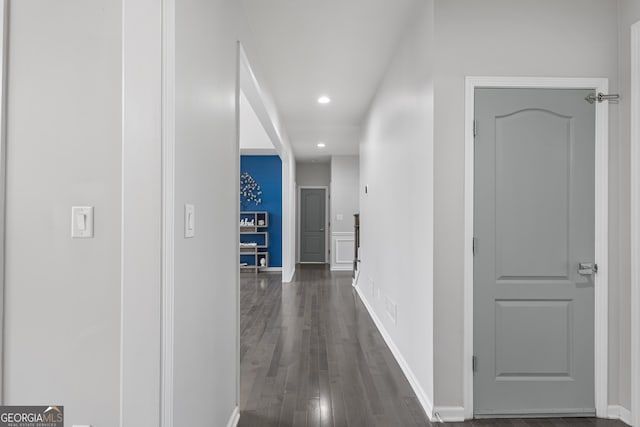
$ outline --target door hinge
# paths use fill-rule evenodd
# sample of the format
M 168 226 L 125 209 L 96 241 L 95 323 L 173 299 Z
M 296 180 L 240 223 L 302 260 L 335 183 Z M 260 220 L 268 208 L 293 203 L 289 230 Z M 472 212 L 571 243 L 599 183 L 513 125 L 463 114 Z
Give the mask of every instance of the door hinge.
M 473 123 L 473 133 L 474 139 L 477 135 L 477 122 L 474 118 Z
M 472 254 L 475 256 L 477 253 L 477 239 L 478 238 L 474 237 L 472 239 Z
M 472 372 L 475 374 L 477 371 L 477 356 L 473 355 L 475 356 L 472 356 Z

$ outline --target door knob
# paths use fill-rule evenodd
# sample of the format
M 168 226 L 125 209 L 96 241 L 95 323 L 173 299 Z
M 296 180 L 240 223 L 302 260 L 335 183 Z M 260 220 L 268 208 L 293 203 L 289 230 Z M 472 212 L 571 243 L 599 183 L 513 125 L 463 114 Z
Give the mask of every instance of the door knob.
M 578 273 L 582 275 L 592 275 L 596 273 L 597 273 L 598 269 L 597 264 L 593 263 L 579 263 L 578 266 Z

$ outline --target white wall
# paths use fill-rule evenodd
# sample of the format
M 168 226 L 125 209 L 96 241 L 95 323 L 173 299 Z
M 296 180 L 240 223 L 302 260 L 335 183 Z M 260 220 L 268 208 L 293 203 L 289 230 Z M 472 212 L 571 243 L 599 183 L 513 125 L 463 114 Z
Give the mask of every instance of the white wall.
M 355 238 L 354 227 L 354 214 L 359 212 L 359 156 L 332 156 L 330 165 L 331 171 L 330 198 L 331 244 L 331 270 L 353 270 L 353 265 Z
M 7 212 L 5 300 L 5 345 L 4 382 L 5 404 L 61 404 L 65 405 L 66 425 L 91 424 L 95 427 L 111 427 L 119 424 L 120 404 L 120 238 L 122 74 L 121 69 L 121 2 L 54 1 L 11 1 L 9 58 Z M 95 206 L 95 237 L 91 239 L 70 239 L 71 208 L 74 204 Z
M 433 1 L 416 1 L 415 10 L 369 111 L 360 148 L 360 187 L 368 186 L 368 194 L 360 193 L 361 233 L 361 271 L 357 287 L 373 314 L 418 394 L 424 407 L 430 415 L 433 402 L 433 208 L 434 189 L 433 122 Z M 387 312 L 387 298 L 397 306 L 397 322 L 393 322 Z
M 162 5 L 154 0 L 130 0 L 122 3 L 122 126 L 121 147 L 122 151 L 121 288 L 121 348 L 120 375 L 121 427 L 133 427 L 145 424 L 159 425 L 160 409 L 160 378 L 161 360 L 158 356 L 161 344 L 162 268 L 162 135 Z
M 435 326 L 435 374 L 436 406 L 462 406 L 463 303 L 464 125 L 464 79 L 467 75 L 609 77 L 611 92 L 617 92 L 617 14 L 615 3 L 596 0 L 535 1 L 487 0 L 480 2 L 468 0 L 435 0 L 437 50 L 436 54 L 435 141 L 435 256 L 434 260 Z M 610 126 L 610 260 L 610 311 L 612 318 L 610 333 L 610 371 L 609 386 L 612 402 L 616 402 L 619 383 L 618 371 L 617 322 L 619 294 L 621 289 L 620 271 L 615 262 L 620 256 L 619 242 L 622 231 L 618 226 L 619 192 L 619 148 L 616 126 Z M 616 123 L 616 105 L 610 108 L 611 123 Z
M 631 410 L 631 356 L 630 343 L 631 337 L 630 324 L 631 320 L 630 273 L 630 203 L 630 125 L 631 121 L 630 112 L 630 26 L 640 20 L 640 3 L 636 0 L 618 0 L 618 41 L 619 91 L 621 95 L 620 103 L 615 107 L 618 111 L 620 128 L 618 160 L 619 206 L 618 216 L 619 226 L 619 260 L 620 279 L 618 313 L 620 326 L 618 339 L 619 345 L 619 371 L 618 400 L 611 401 Z
M 239 134 L 239 144 L 241 155 L 278 155 L 270 138 L 253 108 L 243 91 L 240 91 L 239 104 L 239 121 L 240 125 Z
M 333 232 L 354 232 L 353 215 L 359 212 L 359 156 L 332 156 L 331 161 L 331 219 Z M 338 219 L 338 215 L 342 215 L 342 219 Z
M 176 184 L 175 200 L 176 232 L 175 257 L 174 426 L 201 425 L 225 426 L 237 404 L 237 373 L 239 358 L 237 351 L 237 329 L 238 309 L 236 295 L 239 271 L 237 256 L 239 201 L 239 156 L 236 127 L 237 43 L 242 16 L 239 4 L 232 0 L 194 0 L 186 2 L 176 2 Z M 184 206 L 187 202 L 195 206 L 195 238 L 184 239 Z

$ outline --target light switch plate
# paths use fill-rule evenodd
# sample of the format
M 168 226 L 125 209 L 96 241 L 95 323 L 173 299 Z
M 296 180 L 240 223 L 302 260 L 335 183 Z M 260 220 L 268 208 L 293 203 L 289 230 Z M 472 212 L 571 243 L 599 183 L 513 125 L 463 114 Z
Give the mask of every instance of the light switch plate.
M 342 221 L 343 219 L 343 214 L 337 214 L 336 216 L 336 220 L 338 221 Z
M 74 206 L 72 209 L 71 223 L 72 221 L 71 234 L 71 238 L 93 238 L 94 230 L 94 208 L 89 206 Z
M 195 235 L 195 206 L 190 204 L 185 204 L 185 214 L 184 218 L 185 222 L 185 238 L 193 238 Z

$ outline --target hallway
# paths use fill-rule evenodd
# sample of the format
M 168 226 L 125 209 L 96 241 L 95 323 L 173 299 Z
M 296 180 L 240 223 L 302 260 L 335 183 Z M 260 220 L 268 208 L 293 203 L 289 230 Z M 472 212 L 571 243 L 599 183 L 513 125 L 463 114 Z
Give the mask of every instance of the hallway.
M 330 272 L 323 266 L 299 266 L 294 281 L 289 284 L 281 284 L 279 274 L 241 274 L 241 410 L 240 427 L 277 426 L 422 426 L 430 425 L 416 397 L 351 286 L 351 274 L 347 272 Z
M 329 272 L 325 266 L 298 266 L 294 282 L 282 285 L 279 273 L 241 274 L 241 415 L 239 427 L 283 426 L 388 427 L 431 426 L 409 384 L 352 287 L 350 272 Z M 446 424 L 453 426 L 624 426 L 620 421 L 585 419 L 532 419 L 528 420 L 478 420 L 471 422 Z

